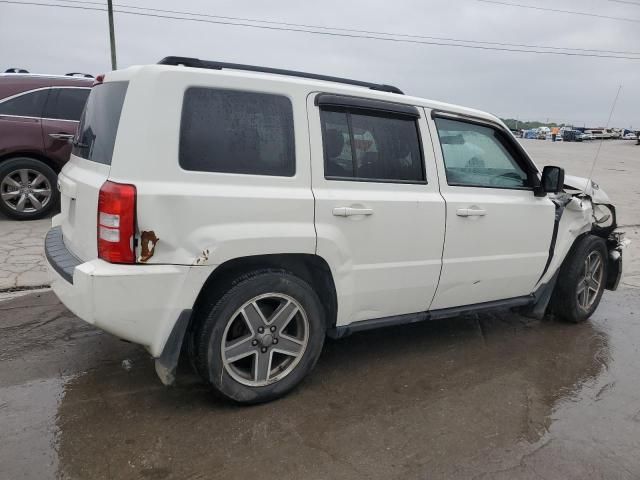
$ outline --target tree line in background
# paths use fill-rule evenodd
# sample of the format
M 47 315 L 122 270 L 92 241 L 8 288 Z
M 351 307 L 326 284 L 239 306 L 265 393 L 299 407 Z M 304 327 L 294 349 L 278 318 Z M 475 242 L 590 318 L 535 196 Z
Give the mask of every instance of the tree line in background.
M 509 129 L 514 130 L 526 130 L 535 129 L 544 126 L 551 128 L 556 127 L 562 127 L 566 125 L 564 123 L 558 124 L 553 122 L 549 123 L 545 123 L 537 121 L 521 121 L 514 119 L 508 118 L 510 119 L 500 119 L 505 123 Z

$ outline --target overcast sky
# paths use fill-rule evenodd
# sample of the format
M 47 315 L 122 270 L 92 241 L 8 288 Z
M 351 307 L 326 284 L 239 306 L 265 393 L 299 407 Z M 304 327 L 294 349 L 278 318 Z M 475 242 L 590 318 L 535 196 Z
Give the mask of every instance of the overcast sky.
M 155 63 L 166 55 L 179 55 L 308 71 L 392 84 L 410 94 L 482 109 L 503 117 L 604 126 L 619 85 L 624 84 L 611 124 L 640 127 L 640 60 L 577 57 L 515 53 L 319 35 L 128 15 L 115 13 L 115 27 L 119 68 L 136 64 Z M 117 4 L 321 26 L 484 41 L 636 52 L 640 59 L 640 0 L 634 0 L 639 6 L 607 0 L 568 0 L 561 2 L 549 0 L 504 0 L 508 2 L 579 11 L 638 20 L 624 21 L 524 9 L 467 0 L 375 0 L 273 1 L 225 0 L 221 1 L 113 0 Z M 110 70 L 107 13 L 101 12 L 0 3 L 0 68 L 21 67 L 37 73 L 63 73 L 71 71 L 98 73 Z M 62 3 L 55 0 L 29 0 L 44 3 Z

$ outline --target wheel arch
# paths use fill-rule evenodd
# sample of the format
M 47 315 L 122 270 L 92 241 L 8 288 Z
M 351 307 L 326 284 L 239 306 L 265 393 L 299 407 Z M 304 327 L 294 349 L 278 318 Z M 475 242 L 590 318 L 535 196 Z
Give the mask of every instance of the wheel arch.
M 43 163 L 49 167 L 57 174 L 60 172 L 61 168 L 58 164 L 48 157 L 37 152 L 31 151 L 17 151 L 15 152 L 7 153 L 0 156 L 0 165 L 4 162 L 10 160 L 18 158 L 27 158 L 39 161 Z
M 193 331 L 197 326 L 199 314 L 206 307 L 217 302 L 224 294 L 238 277 L 253 271 L 268 269 L 282 269 L 290 272 L 310 284 L 320 297 L 325 313 L 327 328 L 335 326 L 337 315 L 337 294 L 334 280 L 329 266 L 325 259 L 317 255 L 311 254 L 267 254 L 235 258 L 222 263 L 212 272 L 204 283 L 195 301 L 188 331 Z

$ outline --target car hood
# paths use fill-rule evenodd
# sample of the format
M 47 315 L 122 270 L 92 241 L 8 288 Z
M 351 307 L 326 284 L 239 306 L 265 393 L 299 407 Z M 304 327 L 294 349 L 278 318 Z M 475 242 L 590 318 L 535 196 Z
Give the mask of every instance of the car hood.
M 565 189 L 569 190 L 569 193 L 574 193 L 570 190 L 584 191 L 586 195 L 590 196 L 594 204 L 612 204 L 608 196 L 599 186 L 595 181 L 582 177 L 569 175 L 565 175 L 564 185 L 565 183 Z

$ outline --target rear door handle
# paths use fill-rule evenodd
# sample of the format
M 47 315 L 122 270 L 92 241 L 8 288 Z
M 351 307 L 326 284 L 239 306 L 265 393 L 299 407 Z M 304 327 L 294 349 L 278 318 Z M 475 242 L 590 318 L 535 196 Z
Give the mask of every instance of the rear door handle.
M 50 133 L 49 136 L 50 137 L 57 140 L 71 140 L 74 136 L 74 134 L 56 133 Z
M 333 210 L 333 216 L 341 216 L 343 217 L 359 215 L 364 215 L 368 216 L 374 213 L 373 209 L 367 208 L 342 207 L 341 207 L 335 207 Z
M 463 217 L 476 216 L 485 216 L 486 214 L 486 210 L 477 208 L 461 208 L 456 211 L 457 216 Z

